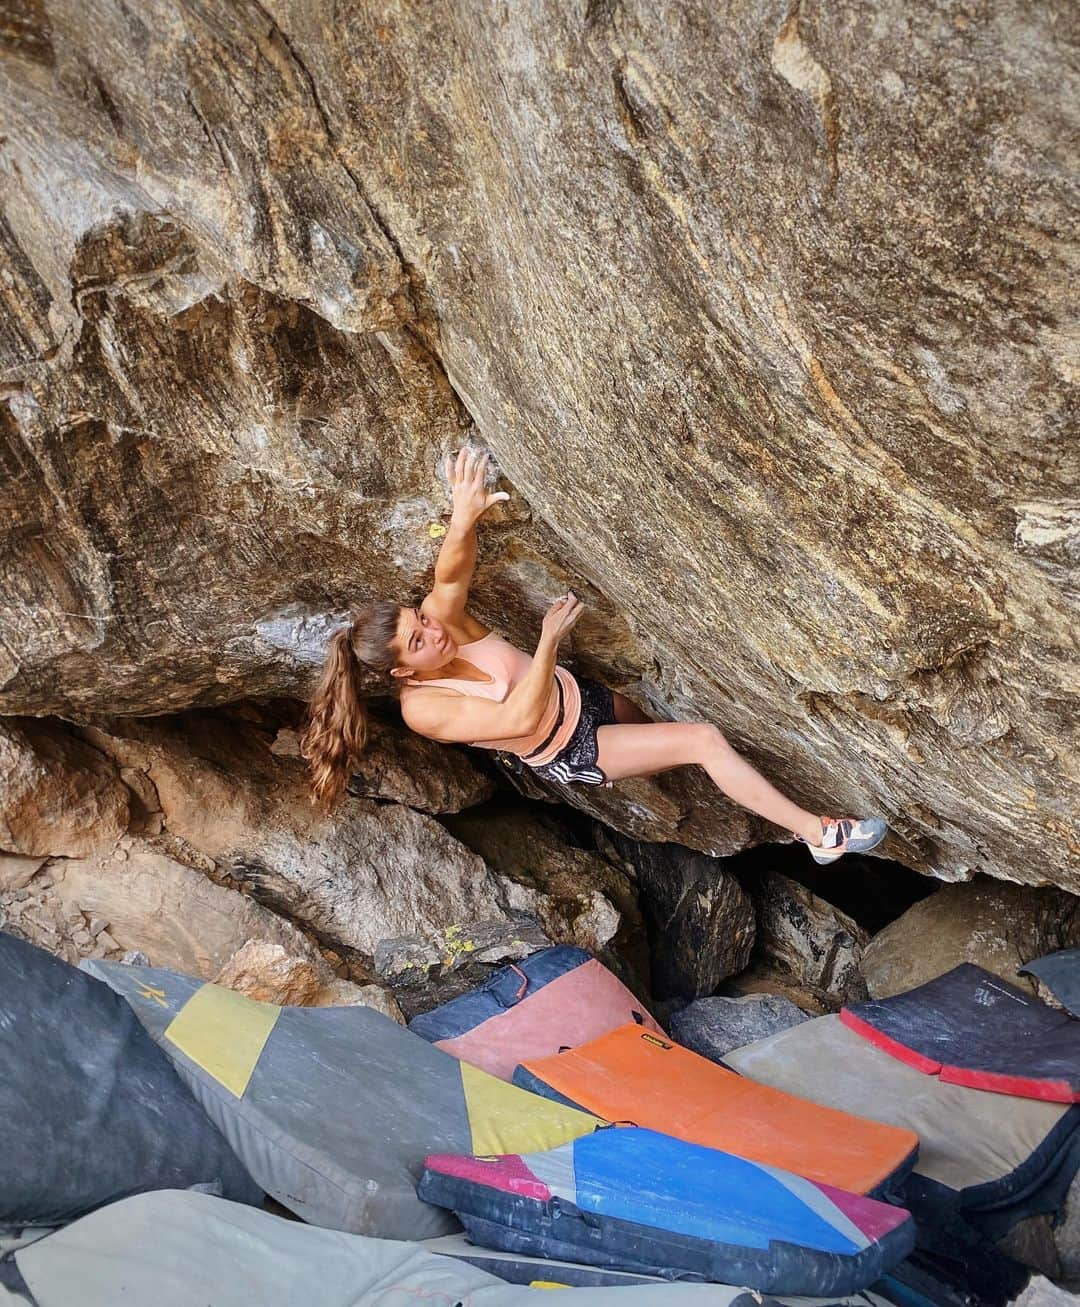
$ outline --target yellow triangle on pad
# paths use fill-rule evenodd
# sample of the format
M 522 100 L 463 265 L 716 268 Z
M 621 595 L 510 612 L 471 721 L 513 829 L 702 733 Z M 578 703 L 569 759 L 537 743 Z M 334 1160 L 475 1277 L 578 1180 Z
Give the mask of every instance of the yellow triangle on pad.
M 165 1030 L 164 1037 L 238 1098 L 242 1097 L 264 1047 L 281 1011 L 280 1007 L 256 1001 L 221 986 L 206 984 L 194 993 Z
M 602 1123 L 596 1117 L 562 1105 L 498 1079 L 467 1063 L 459 1062 L 468 1120 L 471 1132 L 471 1150 L 474 1154 L 491 1155 L 537 1152 L 553 1148 L 593 1132 Z

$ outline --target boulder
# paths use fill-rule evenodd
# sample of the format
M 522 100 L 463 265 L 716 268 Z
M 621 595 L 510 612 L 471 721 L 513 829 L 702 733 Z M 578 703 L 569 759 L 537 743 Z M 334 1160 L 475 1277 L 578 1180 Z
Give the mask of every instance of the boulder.
M 702 768 L 679 768 L 653 776 L 629 778 L 607 786 L 576 785 L 562 786 L 528 773 L 520 776 L 508 773 L 508 778 L 518 791 L 531 800 L 567 804 L 631 839 L 654 842 L 674 842 L 714 857 L 732 855 L 752 845 L 778 838 L 775 828 L 731 801 L 713 784 Z
M 229 876 L 261 902 L 312 929 L 320 939 L 371 955 L 382 938 L 443 927 L 479 917 L 512 919 L 500 881 L 477 856 L 457 841 L 433 818 L 398 804 L 346 796 L 334 814 L 323 816 L 310 804 L 305 771 L 292 759 L 274 756 L 259 734 L 222 715 L 203 709 L 171 717 L 150 719 L 111 718 L 106 726 L 83 727 L 105 753 L 152 778 L 167 835 L 207 860 L 217 876 Z
M 482 983 L 497 966 L 520 960 L 551 944 L 538 923 L 525 916 L 513 921 L 473 921 L 449 926 L 438 932 L 385 939 L 379 942 L 374 955 L 374 970 L 391 990 L 407 1019 L 447 1002 Z
M 21 892 L 22 896 L 0 895 L 10 922 L 27 938 L 75 963 L 87 956 L 118 956 L 126 950 L 140 950 L 154 964 L 210 981 L 248 940 L 275 945 L 294 960 L 321 961 L 318 951 L 298 929 L 246 895 L 213 882 L 203 873 L 184 865 L 139 839 L 123 836 L 113 851 L 94 858 L 53 859 Z
M 772 1035 L 809 1019 L 790 999 L 771 994 L 749 994 L 739 997 L 714 996 L 698 999 L 670 1017 L 668 1028 L 678 1043 L 712 1060 L 719 1060 L 728 1052 Z
M 504 897 L 509 906 L 534 914 L 551 943 L 574 945 L 594 954 L 602 953 L 619 936 L 621 941 L 641 945 L 643 927 L 634 884 L 625 871 L 592 851 L 573 846 L 568 830 L 552 815 L 521 805 L 474 809 L 443 821 L 446 828 L 504 878 Z
M 5 135 L 0 288 L 0 518 L 0 713 L 160 714 L 259 694 L 308 695 L 329 629 L 376 593 L 414 601 L 429 580 L 447 504 L 434 465 L 465 433 L 493 446 L 514 498 L 485 528 L 478 613 L 535 641 L 543 604 L 514 561 L 542 559 L 531 575 L 571 576 L 596 618 L 565 650 L 674 718 L 713 721 L 780 786 L 814 809 L 885 812 L 894 828 L 884 854 L 952 881 L 978 873 L 1080 889 L 1076 838 L 1075 577 L 1078 525 L 1070 336 L 1075 75 L 1065 41 L 1072 4 L 949 7 L 902 0 L 660 6 L 420 5 L 356 10 L 344 24 L 311 0 L 244 6 L 178 0 L 157 23 L 120 0 L 31 6 L 4 33 L 0 109 Z
M 1053 1229 L 1053 1239 L 1062 1277 L 1073 1282 L 1080 1281 L 1080 1174 L 1074 1180 L 1069 1190 L 1059 1222 Z
M 26 856 L 10 854 L 0 854 L 0 893 L 9 893 L 25 888 L 49 858 L 42 856 Z
M 820 988 L 801 984 L 790 974 L 780 970 L 773 964 L 760 958 L 751 962 L 750 966 L 738 975 L 730 978 L 721 985 L 719 992 L 721 996 L 742 997 L 749 995 L 766 994 L 787 1000 L 807 1015 L 816 1016 L 837 1012 L 843 1004 L 840 998 Z
M 864 950 L 860 967 L 871 997 L 885 997 L 916 987 L 966 961 L 978 965 L 1035 994 L 1034 979 L 1016 974 L 1019 965 L 1056 949 L 1080 944 L 1080 904 L 1074 896 L 1059 890 L 1001 883 L 983 877 L 971 883 L 946 886 L 913 907 L 874 937 Z
M 404 1019 L 394 998 L 377 984 L 359 985 L 336 976 L 324 959 L 316 955 L 299 957 L 288 952 L 282 945 L 260 940 L 248 940 L 226 963 L 213 981 L 258 1001 L 284 1005 L 313 1006 L 370 1006 L 402 1024 Z
M 43 857 L 54 855 L 78 858 L 111 847 L 127 828 L 129 816 L 129 793 L 113 761 L 59 723 L 12 719 L 0 723 L 0 845 L 7 853 Z
M 495 784 L 490 775 L 479 768 L 465 749 L 434 743 L 399 725 L 394 725 L 372 716 L 369 739 L 348 784 L 348 792 L 356 796 L 395 802 L 428 813 L 454 813 L 489 799 L 495 793 Z M 278 730 L 270 749 L 275 756 L 300 759 L 298 731 L 284 727 Z
M 760 876 L 753 889 L 758 929 L 757 955 L 766 963 L 793 978 L 796 984 L 830 995 L 843 1001 L 857 1001 L 866 997 L 866 985 L 859 971 L 860 960 L 870 937 L 855 920 L 797 881 L 773 870 Z
M 1045 1213 L 1027 1217 L 1016 1225 L 997 1241 L 998 1250 L 1032 1271 L 1057 1281 L 1061 1276 L 1062 1271 L 1055 1244 L 1051 1217 Z
M 599 826 L 595 828 L 597 844 L 603 853 L 620 863 L 636 881 L 649 942 L 652 977 L 650 987 L 658 998 L 684 997 L 692 998 L 712 993 L 725 978 L 743 970 L 749 961 L 755 934 L 753 903 L 723 861 L 673 844 L 646 844 L 604 832 Z

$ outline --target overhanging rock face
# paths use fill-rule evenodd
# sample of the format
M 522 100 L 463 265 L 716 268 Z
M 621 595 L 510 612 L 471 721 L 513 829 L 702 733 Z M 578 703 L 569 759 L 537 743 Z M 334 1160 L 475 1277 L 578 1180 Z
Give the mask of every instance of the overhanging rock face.
M 1076 571 L 1080 539 L 1068 317 L 1069 146 L 1080 89 L 1065 47 L 1069 4 L 759 3 L 338 7 L 287 0 L 240 4 L 30 4 L 0 37 L 2 219 L 0 453 L 9 528 L 1 557 L 0 711 L 27 714 L 153 713 L 255 693 L 305 693 L 312 675 L 283 613 L 305 625 L 378 593 L 415 596 L 438 548 L 429 531 L 445 505 L 433 465 L 465 433 L 490 444 L 518 494 L 489 526 L 478 581 L 481 614 L 529 648 L 545 605 L 570 580 L 592 601 L 574 641 L 580 665 L 677 716 L 714 720 L 782 785 L 816 810 L 881 810 L 897 832 L 887 852 L 949 879 L 975 871 L 1080 889 L 1075 775 Z

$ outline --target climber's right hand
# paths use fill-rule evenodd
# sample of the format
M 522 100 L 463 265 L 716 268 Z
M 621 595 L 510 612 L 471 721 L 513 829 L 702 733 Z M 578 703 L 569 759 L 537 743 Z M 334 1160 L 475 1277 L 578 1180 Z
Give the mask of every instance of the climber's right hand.
M 544 616 L 542 630 L 542 638 L 557 644 L 565 634 L 569 632 L 580 616 L 583 610 L 583 603 L 569 590 L 566 595 L 555 601 Z

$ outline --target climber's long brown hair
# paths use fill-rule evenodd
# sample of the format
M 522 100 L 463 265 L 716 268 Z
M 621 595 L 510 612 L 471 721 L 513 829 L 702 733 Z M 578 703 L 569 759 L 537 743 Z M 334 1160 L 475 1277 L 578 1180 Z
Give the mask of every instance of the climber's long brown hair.
M 329 639 L 326 660 L 309 708 L 309 723 L 299 741 L 300 754 L 308 761 L 311 780 L 310 801 L 327 814 L 334 808 L 369 737 L 369 714 L 361 694 L 361 662 L 377 670 L 388 670 L 397 661 L 390 645 L 395 637 L 402 606 L 391 601 L 378 601 L 352 615 L 350 622 L 336 631 Z

